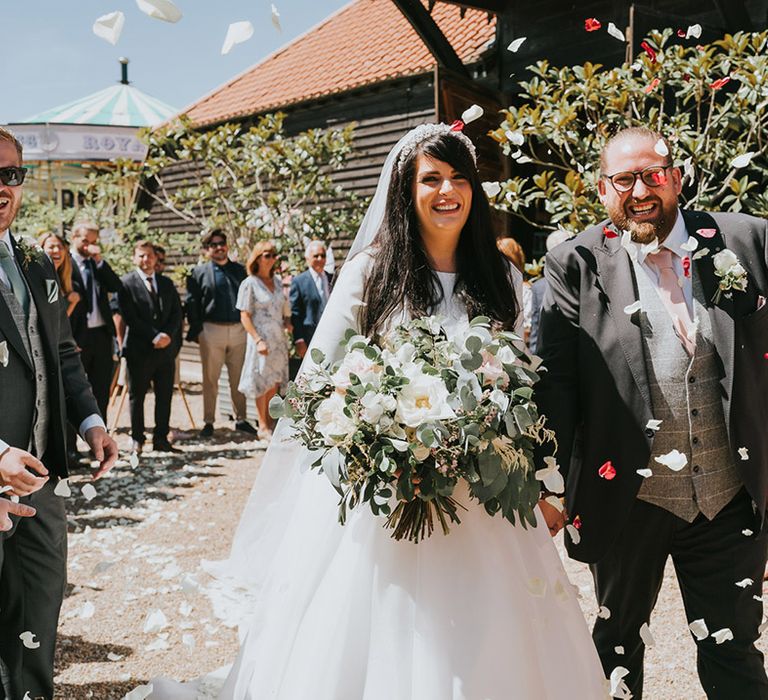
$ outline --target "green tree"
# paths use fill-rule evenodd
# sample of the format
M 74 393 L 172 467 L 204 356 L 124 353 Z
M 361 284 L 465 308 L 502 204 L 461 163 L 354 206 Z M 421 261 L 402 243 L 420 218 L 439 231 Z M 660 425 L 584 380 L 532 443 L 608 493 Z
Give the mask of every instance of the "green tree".
M 503 111 L 504 122 L 491 133 L 520 174 L 503 183 L 493 200 L 497 206 L 541 229 L 565 228 L 575 233 L 605 218 L 596 195 L 599 172 L 598 155 L 607 138 L 621 128 L 645 124 L 661 132 L 672 143 L 674 161 L 684 169 L 684 205 L 711 210 L 742 211 L 759 216 L 768 216 L 768 161 L 765 154 L 768 143 L 768 32 L 731 34 L 706 46 L 682 46 L 670 29 L 652 32 L 646 41 L 649 50 L 640 54 L 632 65 L 610 68 L 590 63 L 559 69 L 542 60 L 530 68 L 533 77 L 521 83 L 520 103 Z
M 345 191 L 332 180 L 332 173 L 341 169 L 351 149 L 352 129 L 309 130 L 288 138 L 284 132 L 282 114 L 262 116 L 255 125 L 247 129 L 238 124 L 225 124 L 210 130 L 196 130 L 188 120 L 182 119 L 148 134 L 150 151 L 144 167 L 143 189 L 156 202 L 174 213 L 202 235 L 218 227 L 227 232 L 241 259 L 245 258 L 258 240 L 273 239 L 292 271 L 301 268 L 306 237 L 329 241 L 350 236 L 359 224 L 360 210 L 357 196 Z

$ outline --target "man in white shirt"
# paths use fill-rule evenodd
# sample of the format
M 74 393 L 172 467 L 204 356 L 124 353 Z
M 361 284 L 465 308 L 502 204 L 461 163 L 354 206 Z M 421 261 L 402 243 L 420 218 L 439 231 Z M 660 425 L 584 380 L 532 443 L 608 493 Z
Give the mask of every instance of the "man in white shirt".
M 291 307 L 291 320 L 293 328 L 294 341 L 297 355 L 303 357 L 315 331 L 330 294 L 331 282 L 331 275 L 325 271 L 327 254 L 325 244 L 318 240 L 312 240 L 304 251 L 308 269 L 295 277 L 292 281 L 289 295 Z
M 10 133 L 0 127 L 0 396 L 5 404 L 0 419 L 0 499 L 17 496 L 23 505 L 36 509 L 36 516 L 12 521 L 12 529 L 6 530 L 7 521 L 0 523 L 0 649 L 0 676 L 5 698 L 53 698 L 53 662 L 57 624 L 66 578 L 66 518 L 63 498 L 53 492 L 59 481 L 67 477 L 65 425 L 67 420 L 75 424 L 100 464 L 93 477 L 97 479 L 111 469 L 117 457 L 117 445 L 107 434 L 73 340 L 66 312 L 67 302 L 60 294 L 56 272 L 43 251 L 27 241 L 15 240 L 10 229 L 21 203 L 24 174 L 21 145 Z M 0 507 L 0 513 L 27 516 L 30 511 L 5 504 Z M 25 632 L 35 635 L 28 641 Z

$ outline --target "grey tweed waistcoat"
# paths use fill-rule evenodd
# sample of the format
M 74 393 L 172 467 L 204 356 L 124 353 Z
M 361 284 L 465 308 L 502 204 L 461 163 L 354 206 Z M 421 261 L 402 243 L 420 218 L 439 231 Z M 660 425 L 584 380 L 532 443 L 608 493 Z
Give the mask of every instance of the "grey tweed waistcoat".
M 690 358 L 674 330 L 671 318 L 646 270 L 635 263 L 641 309 L 641 324 L 648 379 L 654 418 L 662 421 L 653 443 L 649 467 L 653 475 L 644 479 L 637 497 L 662 508 L 691 523 L 700 511 L 710 520 L 731 500 L 743 485 L 733 462 L 721 400 L 717 359 L 710 320 L 702 287 L 697 275 L 692 274 L 694 318 L 698 323 L 694 356 Z M 687 464 L 678 472 L 654 460 L 675 449 L 687 457 Z
M 29 319 L 26 319 L 24 311 L 12 291 L 4 282 L 0 279 L 0 292 L 9 308 L 20 335 L 26 351 L 32 363 L 34 370 L 36 397 L 35 402 L 35 415 L 28 449 L 39 458 L 43 456 L 47 447 L 50 418 L 50 413 L 47 400 L 48 394 L 48 376 L 42 338 L 40 333 L 38 313 L 34 300 L 30 291 Z

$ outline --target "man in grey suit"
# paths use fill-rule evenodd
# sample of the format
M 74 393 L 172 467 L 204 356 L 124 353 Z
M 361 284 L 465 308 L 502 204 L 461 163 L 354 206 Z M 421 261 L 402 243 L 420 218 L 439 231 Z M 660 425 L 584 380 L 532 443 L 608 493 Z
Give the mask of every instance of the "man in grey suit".
M 674 164 L 671 145 L 651 130 L 636 128 L 618 132 L 602 150 L 599 196 L 611 219 L 587 230 L 548 253 L 545 272 L 548 284 L 543 309 L 539 353 L 547 370 L 539 387 L 539 406 L 558 438 L 557 460 L 565 478 L 566 509 L 572 519 L 566 540 L 571 557 L 590 563 L 599 604 L 605 608 L 592 633 L 606 673 L 621 665 L 630 671 L 624 680 L 634 698 L 642 697 L 644 646 L 652 641 L 648 626 L 668 557 L 672 557 L 696 647 L 699 678 L 709 699 L 766 700 L 768 687 L 762 654 L 754 647 L 762 617 L 761 585 L 768 543 L 765 519 L 768 491 L 768 231 L 767 221 L 744 215 L 680 210 L 681 173 Z M 541 508 L 552 531 L 565 524 L 557 510 L 546 503 Z
M 50 700 L 53 696 L 53 662 L 58 618 L 66 581 L 67 532 L 64 499 L 53 492 L 60 479 L 67 478 L 65 424 L 68 418 L 77 427 L 100 464 L 93 477 L 97 480 L 113 466 L 117 456 L 116 444 L 107 434 L 73 340 L 66 313 L 67 303 L 61 296 L 54 267 L 40 249 L 14 239 L 10 227 L 20 207 L 25 170 L 22 166 L 22 146 L 9 132 L 0 128 L 0 393 L 5 407 L 0 413 L 0 487 L 4 492 L 0 498 L 17 497 L 26 508 L 18 509 L 4 502 L 0 512 L 28 516 L 32 507 L 37 515 L 13 522 L 13 527 L 0 535 L 0 699 L 17 700 L 25 698 Z

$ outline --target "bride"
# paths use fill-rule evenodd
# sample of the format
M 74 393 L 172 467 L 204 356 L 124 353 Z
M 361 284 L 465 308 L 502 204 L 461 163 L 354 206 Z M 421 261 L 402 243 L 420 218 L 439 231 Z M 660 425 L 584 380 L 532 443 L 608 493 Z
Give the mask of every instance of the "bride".
M 151 699 L 216 698 L 231 700 L 535 700 L 562 698 L 590 700 L 607 697 L 606 682 L 573 589 L 566 576 L 541 513 L 538 527 L 525 529 L 498 517 L 491 517 L 463 491 L 455 494 L 467 509 L 448 535 L 437 532 L 419 544 L 395 539 L 365 507 L 351 512 L 344 527 L 337 523 L 337 494 L 324 476 L 307 471 L 307 459 L 289 436 L 289 425 L 282 420 L 267 453 L 235 537 L 230 559 L 211 568 L 219 579 L 214 604 L 244 631 L 240 652 L 223 685 L 207 679 L 187 684 L 155 679 Z M 427 124 L 410 131 L 394 148 L 385 164 L 375 195 L 312 342 L 334 361 L 340 358 L 339 340 L 350 326 L 372 337 L 399 320 L 433 313 L 443 317 L 449 333 L 459 332 L 473 315 L 487 315 L 506 328 L 514 328 L 519 314 L 519 274 L 513 273 L 496 249 L 488 205 L 477 173 L 474 146 L 464 134 L 444 124 Z

